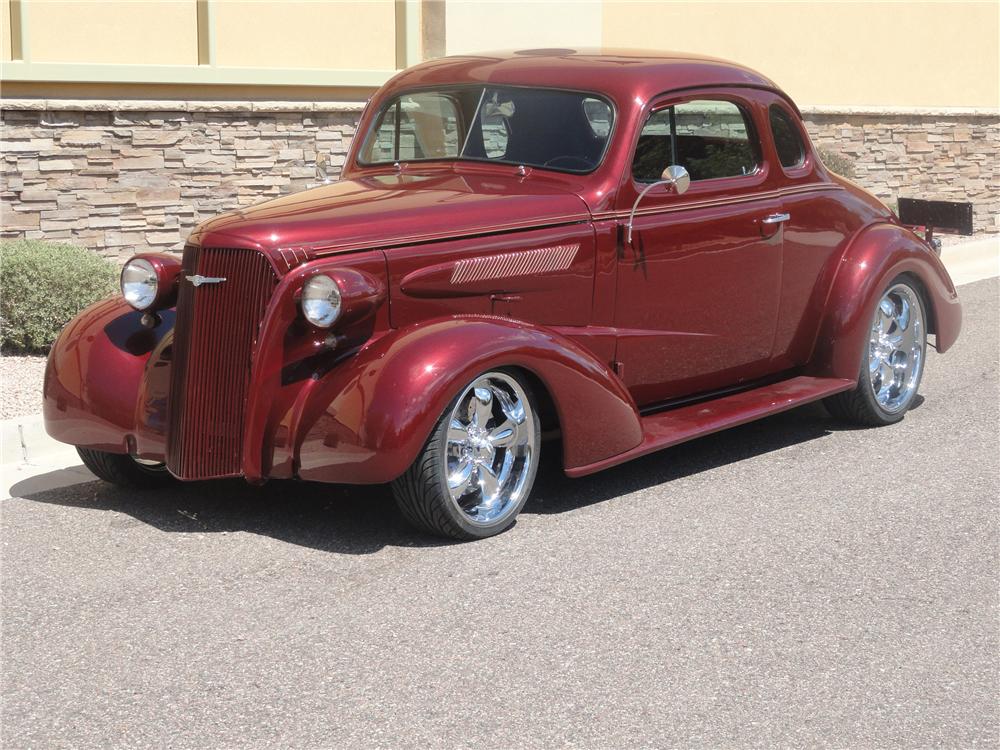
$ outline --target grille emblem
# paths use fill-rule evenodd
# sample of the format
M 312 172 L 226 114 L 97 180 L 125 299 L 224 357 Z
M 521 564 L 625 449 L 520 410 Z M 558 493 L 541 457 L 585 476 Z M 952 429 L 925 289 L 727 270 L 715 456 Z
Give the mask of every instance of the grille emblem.
M 208 277 L 200 275 L 191 275 L 186 277 L 189 282 L 194 286 L 197 287 L 204 284 L 218 284 L 226 281 L 226 277 Z

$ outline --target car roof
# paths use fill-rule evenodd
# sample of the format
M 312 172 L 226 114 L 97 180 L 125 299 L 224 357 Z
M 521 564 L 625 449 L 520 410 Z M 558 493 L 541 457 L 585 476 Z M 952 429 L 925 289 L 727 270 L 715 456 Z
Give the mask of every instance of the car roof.
M 721 59 L 677 52 L 622 49 L 547 49 L 487 52 L 446 57 L 425 62 L 403 71 L 391 80 L 386 88 L 394 92 L 401 89 L 444 84 L 481 83 L 567 88 L 605 94 L 622 103 L 640 98 L 644 101 L 661 92 L 701 86 L 745 86 L 768 89 L 787 97 L 771 80 L 747 67 Z

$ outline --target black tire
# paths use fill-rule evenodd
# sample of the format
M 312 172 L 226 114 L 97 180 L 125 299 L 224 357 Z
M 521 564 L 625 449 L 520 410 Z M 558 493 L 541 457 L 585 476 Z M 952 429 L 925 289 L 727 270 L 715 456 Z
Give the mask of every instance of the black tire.
M 77 451 L 84 465 L 99 478 L 115 485 L 131 489 L 153 489 L 166 486 L 176 481 L 164 467 L 149 467 L 139 464 L 129 455 L 115 454 L 78 447 Z
M 468 389 L 464 389 L 449 405 L 439 419 L 422 451 L 406 472 L 390 484 L 397 505 L 404 518 L 416 528 L 434 535 L 464 541 L 482 539 L 501 533 L 512 525 L 531 492 L 538 466 L 538 448 L 541 440 L 537 404 L 528 385 L 514 372 L 499 370 L 494 372 L 502 374 L 516 381 L 523 391 L 528 404 L 533 434 L 534 457 L 529 466 L 523 492 L 504 517 L 492 524 L 473 523 L 451 498 L 447 488 L 446 457 L 447 432 L 452 412 Z M 484 373 L 475 382 L 491 373 Z
M 824 405 L 832 416 L 846 423 L 866 427 L 877 427 L 895 424 L 902 420 L 914 401 L 918 392 L 926 356 L 926 328 L 922 331 L 923 341 L 923 354 L 920 368 L 917 374 L 911 397 L 904 407 L 896 411 L 887 411 L 877 401 L 869 379 L 868 366 L 869 356 L 867 346 L 861 361 L 857 385 L 852 389 L 824 399 Z M 873 321 L 882 298 L 892 289 L 901 285 L 910 290 L 912 297 L 919 305 L 921 324 L 926 320 L 926 303 L 916 284 L 908 277 L 904 275 L 893 280 L 880 294 L 870 315 Z

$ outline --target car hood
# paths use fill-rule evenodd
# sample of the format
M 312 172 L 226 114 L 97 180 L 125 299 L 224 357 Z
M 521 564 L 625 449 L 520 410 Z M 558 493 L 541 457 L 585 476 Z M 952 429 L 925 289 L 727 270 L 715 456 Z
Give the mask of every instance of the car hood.
M 589 220 L 588 208 L 580 196 L 542 179 L 490 174 L 471 175 L 442 172 L 425 174 L 391 174 L 371 175 L 329 184 L 220 215 L 198 226 L 190 240 L 205 247 L 250 247 L 273 252 L 303 251 L 307 257 L 359 249 L 383 248 L 419 242 Z

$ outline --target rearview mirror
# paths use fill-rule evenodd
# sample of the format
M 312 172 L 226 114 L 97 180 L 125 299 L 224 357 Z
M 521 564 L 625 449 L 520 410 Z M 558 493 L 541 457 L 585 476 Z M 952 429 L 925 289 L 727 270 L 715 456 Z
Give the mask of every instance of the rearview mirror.
M 639 194 L 631 210 L 627 226 L 627 243 L 631 244 L 635 212 L 642 198 L 651 190 L 661 185 L 671 187 L 679 195 L 685 193 L 690 185 L 690 175 L 684 167 L 679 165 L 670 165 L 663 170 L 660 180 L 647 185 Z

